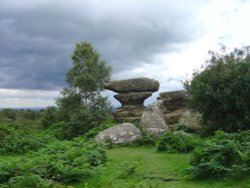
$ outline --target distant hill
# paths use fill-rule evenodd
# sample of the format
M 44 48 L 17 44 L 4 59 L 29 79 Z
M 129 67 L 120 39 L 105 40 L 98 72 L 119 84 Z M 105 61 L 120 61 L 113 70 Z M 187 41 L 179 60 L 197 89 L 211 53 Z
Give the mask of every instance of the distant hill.
M 44 107 L 23 107 L 19 108 L 0 108 L 0 110 L 7 109 L 20 110 L 27 110 L 38 111 L 46 108 Z

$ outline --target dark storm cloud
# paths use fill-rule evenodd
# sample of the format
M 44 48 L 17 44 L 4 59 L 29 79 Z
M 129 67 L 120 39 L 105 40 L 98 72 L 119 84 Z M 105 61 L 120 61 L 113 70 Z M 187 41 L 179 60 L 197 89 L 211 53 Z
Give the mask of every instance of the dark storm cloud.
M 196 3 L 201 1 L 196 1 L 195 4 L 190 1 L 185 2 L 180 0 L 174 3 L 171 1 L 146 1 L 138 0 L 118 1 L 114 0 L 100 1 L 96 0 L 92 1 L 61 1 L 57 3 L 49 0 L 39 1 L 16 1 L 2 0 L 0 3 L 0 71 L 0 88 L 33 89 L 55 90 L 65 85 L 65 74 L 70 66 L 70 56 L 73 50 L 75 43 L 81 41 L 90 41 L 98 50 L 104 59 L 106 59 L 113 68 L 113 72 L 117 73 L 121 71 L 132 69 L 139 66 L 144 62 L 151 63 L 152 57 L 158 53 L 168 52 L 174 50 L 176 45 L 186 43 L 191 41 L 199 35 L 201 31 L 197 29 L 198 25 L 197 14 L 202 5 Z

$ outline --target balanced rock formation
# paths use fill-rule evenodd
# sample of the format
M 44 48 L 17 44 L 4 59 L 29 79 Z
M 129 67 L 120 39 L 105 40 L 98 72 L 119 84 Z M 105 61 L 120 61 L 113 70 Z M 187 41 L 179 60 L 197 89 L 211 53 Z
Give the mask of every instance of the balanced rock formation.
M 181 90 L 179 91 L 175 91 L 160 93 L 160 95 L 158 98 L 158 100 L 162 100 L 163 102 L 163 112 L 165 116 L 165 120 L 168 125 L 172 125 L 178 123 L 180 117 L 185 111 L 187 104 L 188 99 L 188 95 L 186 91 Z
M 97 142 L 101 142 L 110 141 L 115 144 L 130 143 L 138 139 L 142 136 L 140 130 L 134 125 L 130 123 L 123 123 L 104 130 L 105 131 L 100 132 L 95 138 Z
M 140 125 L 142 130 L 148 133 L 156 136 L 160 136 L 161 133 L 165 131 L 170 129 L 166 123 L 165 120 L 164 115 L 162 110 L 162 106 L 163 102 L 161 101 L 156 101 L 156 102 L 148 106 L 144 111 L 141 117 Z
M 147 78 L 133 78 L 135 79 L 131 79 L 116 81 L 112 81 L 108 83 L 105 84 L 105 89 L 107 89 L 118 93 L 118 94 L 114 96 L 122 105 L 114 114 L 115 119 L 119 120 L 126 121 L 140 120 L 140 118 L 144 109 L 145 109 L 144 104 L 145 99 L 146 99 L 151 96 L 153 92 L 158 91 L 159 87 L 159 82 L 153 79 Z

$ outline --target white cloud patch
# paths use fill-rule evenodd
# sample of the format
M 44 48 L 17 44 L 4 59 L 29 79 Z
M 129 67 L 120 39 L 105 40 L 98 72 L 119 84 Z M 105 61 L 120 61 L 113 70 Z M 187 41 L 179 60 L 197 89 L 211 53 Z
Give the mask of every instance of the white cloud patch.
M 60 94 L 56 91 L 50 91 L 30 90 L 25 90 L 7 89 L 0 89 L 0 107 L 3 108 L 10 108 L 35 107 L 46 107 L 48 106 L 55 105 L 55 100 L 59 95 Z

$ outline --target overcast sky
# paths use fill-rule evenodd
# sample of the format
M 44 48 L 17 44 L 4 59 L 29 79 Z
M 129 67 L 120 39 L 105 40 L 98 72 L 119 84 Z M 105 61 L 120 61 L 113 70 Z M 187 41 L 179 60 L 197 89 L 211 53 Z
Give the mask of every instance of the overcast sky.
M 0 0 L 0 107 L 43 107 L 54 104 L 54 99 L 59 96 L 59 92 L 65 85 L 65 74 L 71 65 L 70 57 L 76 43 L 82 41 L 90 41 L 94 46 L 113 69 L 112 79 L 125 79 L 143 76 L 153 78 L 160 82 L 160 92 L 182 89 L 181 81 L 186 79 L 194 70 L 199 68 L 208 57 L 208 50 L 215 50 L 219 48 L 218 42 L 232 48 L 250 44 L 250 27 L 249 23 L 250 13 L 250 1 L 246 0 L 129 0 L 62 0 L 58 1 L 50 0 Z M 113 93 L 106 92 L 113 104 L 117 105 L 112 98 Z

